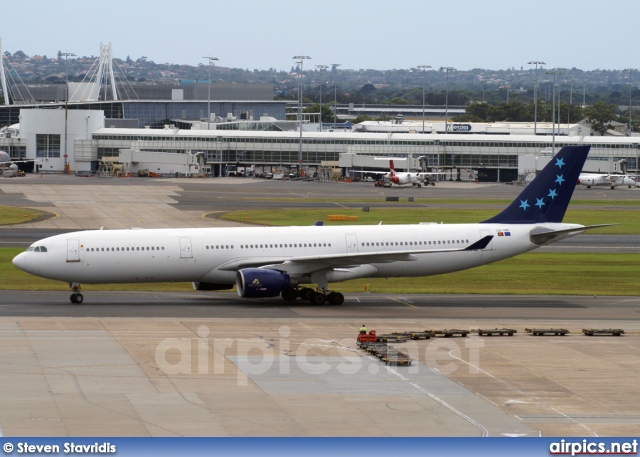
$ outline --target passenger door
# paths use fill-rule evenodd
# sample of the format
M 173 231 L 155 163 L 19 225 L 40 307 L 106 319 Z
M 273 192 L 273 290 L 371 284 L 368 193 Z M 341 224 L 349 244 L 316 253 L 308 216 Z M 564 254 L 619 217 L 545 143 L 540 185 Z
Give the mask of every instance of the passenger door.
M 179 237 L 180 247 L 180 258 L 183 259 L 189 259 L 193 258 L 192 251 L 191 238 L 185 237 L 181 237 L 180 239 Z
M 347 253 L 357 253 L 358 251 L 357 238 L 355 234 L 347 234 L 345 235 L 346 241 L 346 247 Z
M 67 242 L 67 257 L 66 262 L 80 262 L 80 256 L 79 239 L 69 239 Z

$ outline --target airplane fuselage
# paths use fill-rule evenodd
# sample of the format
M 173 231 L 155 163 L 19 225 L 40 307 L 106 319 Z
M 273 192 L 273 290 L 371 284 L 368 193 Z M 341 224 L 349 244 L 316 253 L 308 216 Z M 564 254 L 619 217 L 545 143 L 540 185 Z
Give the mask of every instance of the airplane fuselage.
M 553 230 L 582 227 L 574 224 L 448 224 L 388 225 L 362 226 L 278 227 L 234 228 L 98 230 L 59 235 L 41 240 L 15 259 L 14 264 L 24 270 L 41 277 L 73 283 L 132 283 L 173 281 L 198 282 L 234 285 L 237 271 L 245 262 L 278 264 L 292 258 L 310 257 L 322 269 L 322 257 L 364 254 L 405 252 L 416 258 L 403 262 L 364 262 L 360 259 L 350 267 L 328 272 L 329 283 L 362 277 L 428 276 L 470 268 L 504 259 L 540 247 L 530 241 L 529 232 L 535 227 L 544 227 Z M 465 247 L 489 234 L 493 239 L 485 249 L 464 251 Z M 302 274 L 297 277 L 297 283 L 310 283 L 310 278 Z M 296 279 L 295 271 L 290 275 Z

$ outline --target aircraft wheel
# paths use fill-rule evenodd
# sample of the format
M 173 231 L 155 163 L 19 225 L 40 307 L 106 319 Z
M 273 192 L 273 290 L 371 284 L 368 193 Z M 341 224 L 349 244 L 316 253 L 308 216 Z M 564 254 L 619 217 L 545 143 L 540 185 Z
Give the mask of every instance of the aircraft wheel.
M 70 296 L 70 301 L 75 304 L 80 304 L 83 302 L 83 298 L 82 294 L 76 293 L 75 293 Z
M 286 301 L 295 301 L 298 296 L 298 292 L 295 288 L 291 287 L 286 287 L 288 288 L 283 289 L 281 293 L 282 298 Z
M 344 298 L 343 294 L 336 292 L 332 292 L 328 294 L 327 299 L 328 303 L 332 305 L 340 305 L 344 302 Z
M 312 293 L 310 297 L 309 300 L 312 304 L 318 305 L 321 305 L 325 303 L 325 295 L 321 293 L 313 292 Z
M 304 300 L 310 300 L 310 297 L 312 293 L 314 293 L 313 289 L 309 288 L 301 288 L 300 290 L 299 288 L 298 295 L 299 297 Z
M 71 294 L 70 299 L 71 303 L 77 303 L 77 294 Z

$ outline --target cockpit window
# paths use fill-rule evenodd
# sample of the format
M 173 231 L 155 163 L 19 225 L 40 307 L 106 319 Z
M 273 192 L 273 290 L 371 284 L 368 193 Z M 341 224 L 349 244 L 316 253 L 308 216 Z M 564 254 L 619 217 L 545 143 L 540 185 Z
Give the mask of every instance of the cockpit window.
M 31 246 L 27 248 L 26 252 L 48 252 L 46 247 L 44 246 Z

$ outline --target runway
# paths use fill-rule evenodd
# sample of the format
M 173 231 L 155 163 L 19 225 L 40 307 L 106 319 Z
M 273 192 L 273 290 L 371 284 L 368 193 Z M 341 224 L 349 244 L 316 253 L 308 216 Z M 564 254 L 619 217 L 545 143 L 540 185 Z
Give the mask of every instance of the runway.
M 0 297 L 0 349 L 4 355 L 0 373 L 0 430 L 11 436 L 633 436 L 640 434 L 640 367 L 637 363 L 640 339 L 640 297 L 412 295 L 347 294 L 343 306 L 315 306 L 299 301 L 290 304 L 279 299 L 249 301 L 227 292 L 158 293 L 117 291 L 105 292 L 85 291 L 85 304 L 71 305 L 68 292 L 3 291 Z M 57 217 L 42 222 L 0 228 L 0 245 L 21 247 L 49 235 L 79 229 L 184 226 L 218 226 L 227 222 L 201 215 L 238 208 L 331 207 L 321 198 L 380 198 L 380 207 L 395 206 L 383 201 L 388 192 L 418 195 L 414 189 L 381 191 L 365 184 L 282 182 L 228 178 L 210 180 L 96 179 L 48 176 L 0 181 L 0 205 L 28 206 L 56 213 Z M 380 333 L 443 328 L 511 328 L 518 331 L 513 337 L 432 338 L 396 345 L 415 359 L 410 367 L 387 366 L 356 347 L 355 338 L 361 324 Z M 426 190 L 432 198 L 513 199 L 520 189 L 502 184 L 442 183 Z M 583 235 L 553 248 L 573 252 L 632 252 L 640 246 L 640 236 Z M 624 328 L 622 337 L 589 337 L 582 334 L 582 328 Z M 568 328 L 570 335 L 535 337 L 524 331 L 530 327 Z M 610 199 L 609 191 L 576 191 L 577 199 Z M 638 199 L 636 189 L 616 189 L 615 199 Z M 269 195 L 287 196 L 287 201 L 267 199 Z

